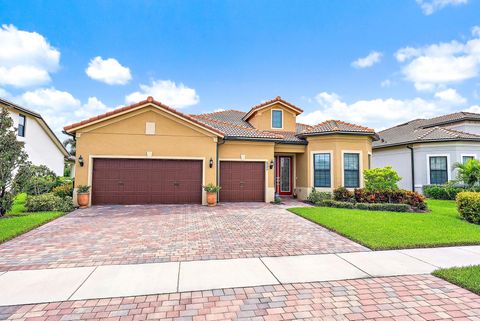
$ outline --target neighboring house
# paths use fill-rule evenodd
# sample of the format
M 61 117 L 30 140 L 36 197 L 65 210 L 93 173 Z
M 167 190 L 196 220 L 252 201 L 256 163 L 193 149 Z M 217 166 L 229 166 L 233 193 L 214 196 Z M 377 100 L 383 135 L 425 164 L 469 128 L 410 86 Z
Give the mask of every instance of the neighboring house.
M 69 157 L 68 153 L 60 141 L 41 116 L 42 115 L 8 101 L 0 98 L 0 107 L 7 108 L 14 122 L 14 126 L 17 132 L 17 139 L 25 143 L 25 149 L 31 162 L 36 165 L 45 165 L 59 176 L 63 176 L 64 170 L 64 160 Z
M 295 195 L 304 200 L 313 187 L 327 191 L 342 185 L 352 188 L 363 186 L 363 169 L 367 168 L 370 160 L 372 141 L 377 137 L 373 129 L 333 120 L 310 126 L 297 123 L 296 118 L 303 110 L 278 97 L 254 107 L 247 112 L 231 110 L 198 115 L 186 115 L 148 97 L 148 99 L 65 127 L 65 132 L 76 138 L 76 185 L 92 185 L 91 203 L 97 204 L 188 203 L 206 203 L 206 196 L 201 186 L 210 183 L 222 186 L 219 196 L 219 202 L 244 201 L 272 202 L 276 194 L 288 196 Z
M 456 179 L 456 171 L 452 168 L 454 163 L 458 162 L 462 163 L 472 158 L 480 159 L 480 114 L 464 112 L 459 112 L 429 119 L 417 119 L 379 132 L 380 140 L 373 143 L 373 167 L 380 167 L 391 165 L 399 174 L 403 178 L 400 182 L 400 187 L 421 192 L 424 185 L 435 184 L 443 184 L 452 179 Z

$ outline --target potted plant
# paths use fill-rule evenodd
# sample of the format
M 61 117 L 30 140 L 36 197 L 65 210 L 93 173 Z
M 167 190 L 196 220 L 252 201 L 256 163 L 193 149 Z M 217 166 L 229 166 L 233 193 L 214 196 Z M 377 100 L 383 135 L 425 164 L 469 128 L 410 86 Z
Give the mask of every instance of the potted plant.
M 217 186 L 211 183 L 207 184 L 208 185 L 203 186 L 204 191 L 208 192 L 207 193 L 207 202 L 208 206 L 216 206 L 217 200 L 217 193 L 220 191 L 221 187 L 219 186 Z
M 89 203 L 89 194 L 90 186 L 86 185 L 79 185 L 77 188 L 77 202 L 80 207 L 80 208 L 84 208 L 88 207 Z

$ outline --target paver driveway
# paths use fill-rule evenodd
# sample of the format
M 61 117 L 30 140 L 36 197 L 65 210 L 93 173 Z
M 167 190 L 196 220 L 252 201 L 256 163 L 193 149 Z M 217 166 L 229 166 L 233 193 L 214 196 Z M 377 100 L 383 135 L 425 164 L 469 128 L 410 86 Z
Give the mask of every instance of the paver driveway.
M 304 204 L 296 203 L 279 206 L 262 203 L 222 204 L 214 208 L 197 205 L 167 205 L 101 206 L 76 211 L 10 241 L 0 245 L 0 271 L 64 267 L 143 263 L 213 259 L 296 255 L 364 251 L 368 249 L 289 212 L 285 208 Z

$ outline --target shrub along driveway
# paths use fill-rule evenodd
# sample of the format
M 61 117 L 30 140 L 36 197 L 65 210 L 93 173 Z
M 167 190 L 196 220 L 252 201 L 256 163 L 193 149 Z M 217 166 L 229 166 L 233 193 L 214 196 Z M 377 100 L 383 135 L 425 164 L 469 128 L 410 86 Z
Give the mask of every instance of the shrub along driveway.
M 143 263 L 213 259 L 278 256 L 364 251 L 368 249 L 315 224 L 288 212 L 285 208 L 297 205 L 306 206 L 302 203 L 279 206 L 262 203 L 231 203 L 220 205 L 214 208 L 196 205 L 103 206 L 82 210 L 78 210 L 12 240 L 0 245 L 0 271 L 27 269 Z

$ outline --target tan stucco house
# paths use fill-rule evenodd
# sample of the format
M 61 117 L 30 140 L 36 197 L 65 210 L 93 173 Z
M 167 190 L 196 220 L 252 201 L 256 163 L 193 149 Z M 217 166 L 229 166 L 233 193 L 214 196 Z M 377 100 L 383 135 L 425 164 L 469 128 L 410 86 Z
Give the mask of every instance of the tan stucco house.
M 372 142 L 377 137 L 373 129 L 336 120 L 329 120 L 314 126 L 297 123 L 295 118 L 302 112 L 300 108 L 278 97 L 253 107 L 247 112 L 232 110 L 196 115 L 184 114 L 149 97 L 144 101 L 125 107 L 64 127 L 65 132 L 76 138 L 77 155 L 75 185 L 91 185 L 91 204 L 206 203 L 206 196 L 201 186 L 210 183 L 222 186 L 219 196 L 219 202 L 253 201 L 270 202 L 276 195 L 297 197 L 304 200 L 314 186 L 318 190 L 330 191 L 339 186 L 354 188 L 363 186 L 362 171 L 370 166 Z

